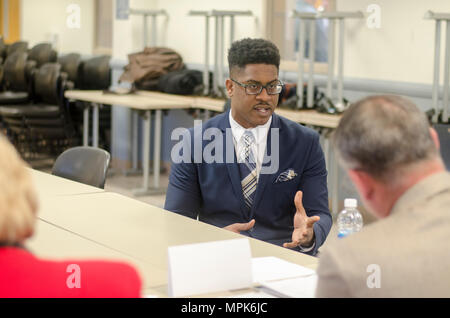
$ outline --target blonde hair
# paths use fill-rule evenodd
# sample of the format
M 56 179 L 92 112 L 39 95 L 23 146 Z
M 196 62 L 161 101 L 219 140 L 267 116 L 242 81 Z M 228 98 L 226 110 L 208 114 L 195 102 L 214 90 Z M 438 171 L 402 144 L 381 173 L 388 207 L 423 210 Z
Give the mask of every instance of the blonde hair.
M 15 149 L 6 138 L 0 135 L 0 243 L 5 244 L 17 244 L 22 242 L 33 234 L 35 222 L 35 216 L 38 206 L 36 195 L 29 172 L 26 168 L 26 164 L 20 157 Z

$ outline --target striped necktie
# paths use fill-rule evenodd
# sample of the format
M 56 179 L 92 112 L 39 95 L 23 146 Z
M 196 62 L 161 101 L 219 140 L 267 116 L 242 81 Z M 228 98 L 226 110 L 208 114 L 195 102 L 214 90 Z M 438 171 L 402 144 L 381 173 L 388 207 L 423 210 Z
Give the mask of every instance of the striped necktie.
M 256 161 L 252 152 L 251 146 L 255 141 L 253 134 L 249 131 L 246 131 L 243 136 L 244 145 L 243 152 L 241 155 L 243 162 L 239 163 L 239 167 L 241 178 L 241 183 L 245 202 L 248 208 L 251 209 L 254 199 L 256 191 L 257 183 Z

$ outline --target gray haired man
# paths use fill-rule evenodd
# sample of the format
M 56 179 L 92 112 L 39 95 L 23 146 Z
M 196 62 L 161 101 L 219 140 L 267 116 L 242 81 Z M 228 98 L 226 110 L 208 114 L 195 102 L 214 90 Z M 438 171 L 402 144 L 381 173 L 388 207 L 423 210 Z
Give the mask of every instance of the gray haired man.
M 345 112 L 333 137 L 333 143 L 341 161 L 367 209 L 381 219 L 371 224 L 358 233 L 331 243 L 321 254 L 318 270 L 319 279 L 316 293 L 316 297 L 450 297 L 450 174 L 446 172 L 439 152 L 439 141 L 436 133 L 429 125 L 425 115 L 410 101 L 400 96 L 372 96 L 355 103 Z

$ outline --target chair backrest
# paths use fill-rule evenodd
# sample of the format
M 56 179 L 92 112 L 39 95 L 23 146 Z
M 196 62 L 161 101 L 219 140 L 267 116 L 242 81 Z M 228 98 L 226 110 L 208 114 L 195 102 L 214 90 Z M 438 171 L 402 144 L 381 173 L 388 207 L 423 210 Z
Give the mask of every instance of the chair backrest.
M 18 51 L 12 54 L 8 55 L 4 65 L 4 80 L 6 85 L 8 89 L 15 91 L 28 91 L 28 83 L 26 75 L 27 61 L 27 53 Z
M 0 36 L 0 57 L 4 62 L 4 60 L 6 57 L 7 50 L 7 46 L 4 42 L 3 37 Z
M 103 189 L 105 184 L 107 171 L 110 160 L 110 154 L 106 151 L 102 149 L 90 147 L 75 147 L 65 151 L 58 157 L 53 166 L 52 173 L 54 175 Z
M 440 143 L 440 149 L 441 155 L 447 170 L 450 171 L 450 124 L 435 124 L 434 123 L 433 128 L 437 131 Z
M 33 84 L 33 90 L 35 98 L 37 102 L 42 102 L 47 103 L 53 105 L 59 105 L 61 100 L 61 65 L 57 63 L 46 63 L 41 67 L 34 73 Z
M 57 53 L 56 51 L 52 49 L 52 45 L 49 43 L 42 43 L 35 45 L 30 51 L 28 55 L 28 60 L 32 60 L 36 62 L 37 63 L 37 67 L 41 67 L 43 64 L 48 63 L 52 63 L 56 62 L 57 58 Z
M 3 79 L 4 69 L 3 65 L 0 65 L 0 92 L 3 88 L 3 84 L 4 86 Z
M 109 64 L 111 57 L 109 56 L 98 56 L 100 57 L 95 57 L 82 62 L 81 73 L 81 80 L 80 84 L 82 89 L 95 90 L 99 90 L 108 89 L 111 84 L 111 69 Z
M 18 41 L 11 44 L 7 47 L 7 56 L 8 56 L 16 52 L 22 52 L 26 53 L 28 49 L 28 42 L 22 41 Z
M 61 66 L 61 72 L 62 72 L 66 73 L 68 77 L 67 78 L 70 82 L 74 83 L 75 87 L 78 88 L 80 79 L 79 77 L 81 65 L 81 55 L 77 53 L 72 53 L 64 55 L 58 58 L 58 62 Z

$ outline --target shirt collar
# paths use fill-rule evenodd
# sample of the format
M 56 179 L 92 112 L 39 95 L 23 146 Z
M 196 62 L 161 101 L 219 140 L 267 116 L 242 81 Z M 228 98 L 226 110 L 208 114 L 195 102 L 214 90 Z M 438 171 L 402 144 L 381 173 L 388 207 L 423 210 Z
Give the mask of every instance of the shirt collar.
M 260 143 L 266 140 L 268 133 L 270 127 L 272 122 L 272 115 L 269 119 L 264 125 L 260 125 L 256 127 L 250 129 L 246 129 L 234 120 L 231 110 L 230 109 L 229 116 L 230 126 L 232 130 L 232 133 L 236 141 L 239 142 L 241 139 L 245 131 L 247 131 L 247 130 L 252 132 L 255 138 L 256 143 Z

